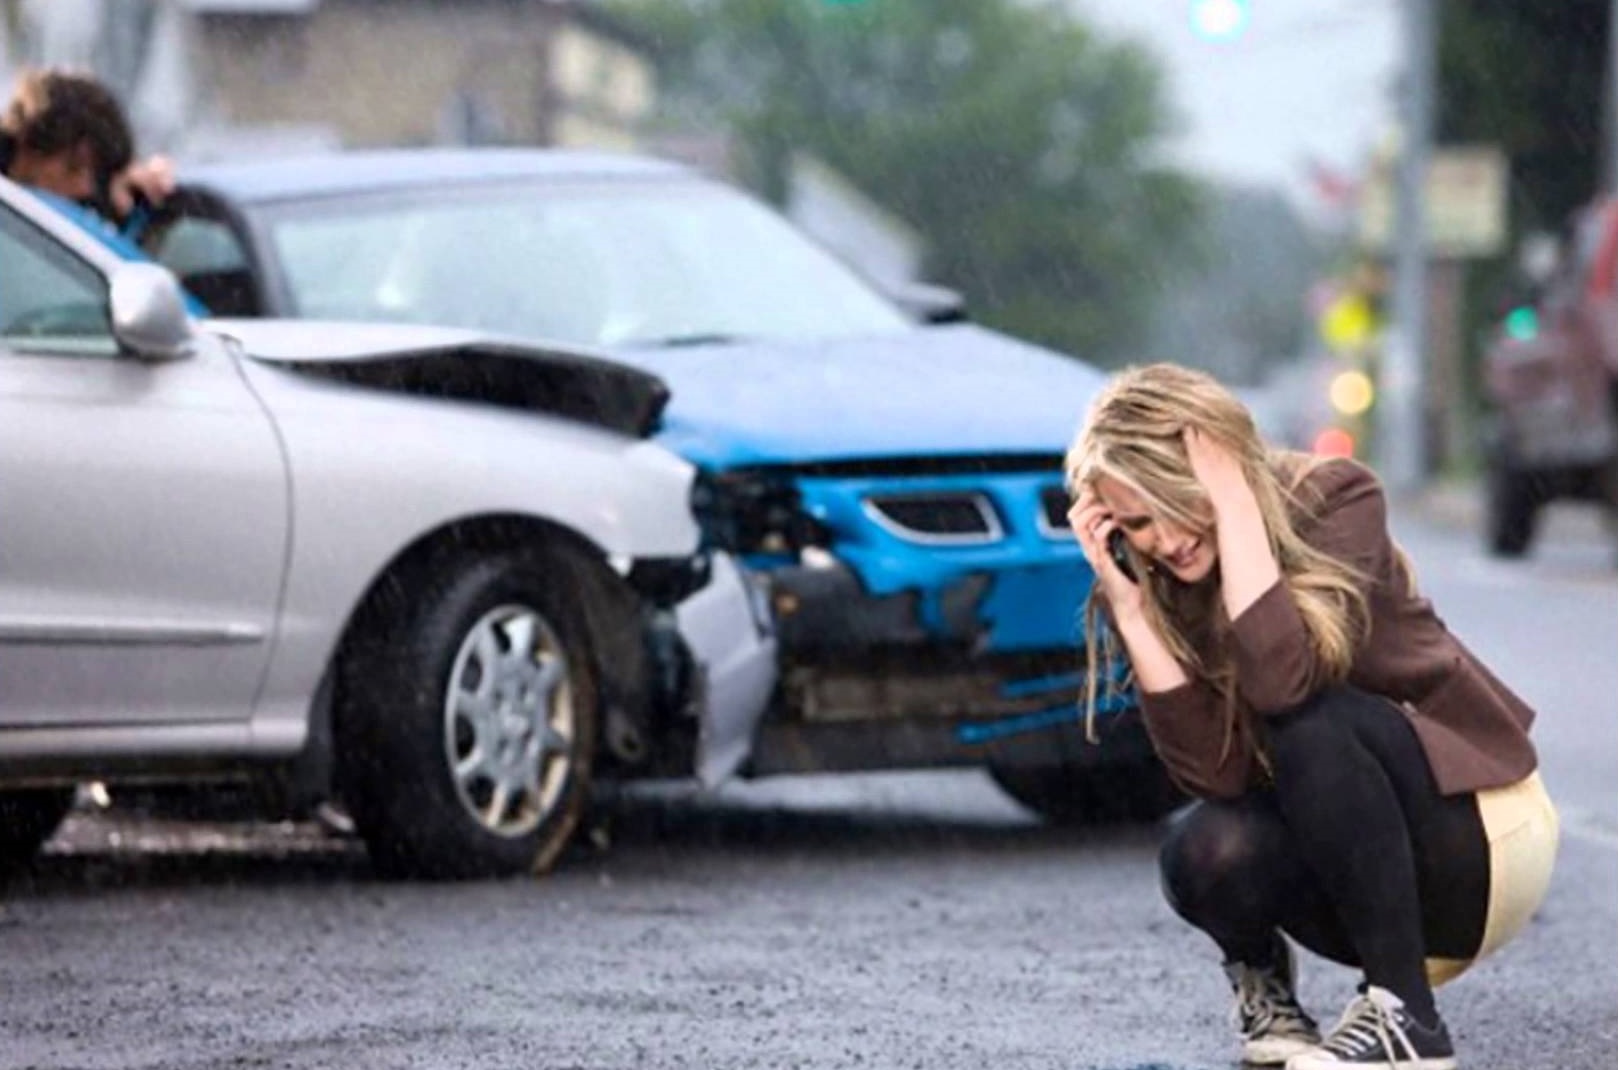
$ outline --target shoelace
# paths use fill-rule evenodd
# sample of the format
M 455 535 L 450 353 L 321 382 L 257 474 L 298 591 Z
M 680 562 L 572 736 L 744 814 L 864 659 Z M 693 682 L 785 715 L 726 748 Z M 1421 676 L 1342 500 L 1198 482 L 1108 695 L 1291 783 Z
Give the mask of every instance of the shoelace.
M 1313 1035 L 1313 1024 L 1297 1004 L 1294 995 L 1281 979 L 1266 971 L 1245 969 L 1237 982 L 1238 1002 L 1234 1012 L 1237 1026 L 1248 1036 L 1256 1036 L 1273 1031 L 1272 1027 L 1280 1024 L 1282 1032 Z
M 1370 994 L 1361 994 L 1350 1003 L 1322 1046 L 1324 1051 L 1347 1058 L 1364 1055 L 1379 1050 L 1394 1067 L 1414 1064 L 1420 1058 L 1397 1016 L 1395 1007 L 1386 1006 Z

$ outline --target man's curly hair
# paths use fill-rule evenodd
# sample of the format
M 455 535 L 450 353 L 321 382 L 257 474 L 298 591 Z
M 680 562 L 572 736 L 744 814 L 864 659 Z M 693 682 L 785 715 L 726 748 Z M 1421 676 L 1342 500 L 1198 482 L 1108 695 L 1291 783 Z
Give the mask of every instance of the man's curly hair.
M 115 95 L 94 77 L 71 69 L 52 68 L 24 71 L 0 119 L 0 131 L 12 138 L 17 146 L 42 155 L 55 155 L 88 144 L 94 157 L 97 174 L 108 176 L 123 170 L 133 158 L 134 138 L 125 112 Z

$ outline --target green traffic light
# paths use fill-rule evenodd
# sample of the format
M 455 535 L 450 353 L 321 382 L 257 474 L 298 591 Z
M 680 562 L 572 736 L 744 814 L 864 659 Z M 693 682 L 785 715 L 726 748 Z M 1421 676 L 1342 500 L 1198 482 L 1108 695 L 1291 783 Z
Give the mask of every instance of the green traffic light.
M 1538 333 L 1538 319 L 1536 309 L 1526 306 L 1521 306 L 1510 311 L 1505 318 L 1505 330 L 1509 337 L 1519 341 L 1532 340 Z

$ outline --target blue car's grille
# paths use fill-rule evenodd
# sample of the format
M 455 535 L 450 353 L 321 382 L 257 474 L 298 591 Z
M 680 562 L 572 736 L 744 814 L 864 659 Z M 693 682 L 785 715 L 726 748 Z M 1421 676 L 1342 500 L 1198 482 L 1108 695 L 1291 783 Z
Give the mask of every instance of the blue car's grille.
M 871 496 L 865 500 L 867 511 L 875 520 L 894 535 L 912 542 L 950 544 L 979 544 L 997 541 L 1005 535 L 994 507 L 984 494 L 973 492 L 943 492 L 937 493 Z
M 1065 487 L 1059 485 L 1043 488 L 1040 493 L 1040 529 L 1050 537 L 1069 537 L 1070 527 L 1067 516 L 1071 506 L 1071 499 Z

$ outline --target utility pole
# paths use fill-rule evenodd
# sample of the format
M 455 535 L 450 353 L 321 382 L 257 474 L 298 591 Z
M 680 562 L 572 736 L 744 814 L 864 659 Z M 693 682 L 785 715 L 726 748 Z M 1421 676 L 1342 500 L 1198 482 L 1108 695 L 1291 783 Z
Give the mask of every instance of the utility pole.
M 1400 0 L 1404 47 L 1401 93 L 1400 153 L 1397 180 L 1394 275 L 1390 326 L 1383 351 L 1377 412 L 1377 461 L 1383 479 L 1393 491 L 1406 492 L 1419 488 L 1426 478 L 1427 456 L 1424 425 L 1426 404 L 1427 268 L 1428 250 L 1425 187 L 1433 133 L 1436 21 L 1435 0 Z
M 1609 11 L 1609 22 L 1607 36 L 1607 67 L 1605 81 L 1602 136 L 1603 164 L 1601 177 L 1603 190 L 1609 193 L 1618 193 L 1618 0 L 1611 0 Z

